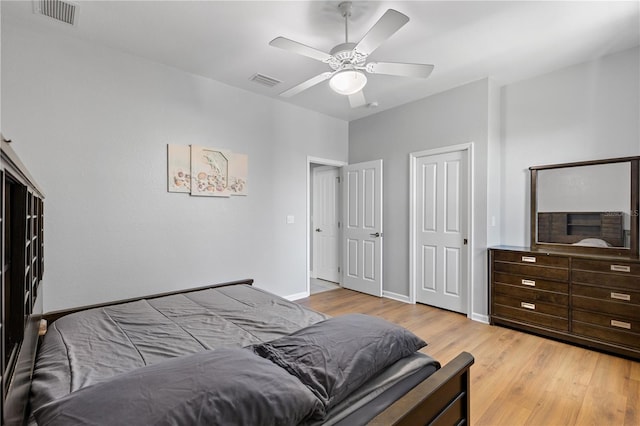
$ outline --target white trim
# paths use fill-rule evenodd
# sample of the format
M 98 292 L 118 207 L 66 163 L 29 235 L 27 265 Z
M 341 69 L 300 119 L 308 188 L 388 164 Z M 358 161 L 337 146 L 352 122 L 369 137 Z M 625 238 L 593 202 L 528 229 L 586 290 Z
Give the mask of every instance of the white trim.
M 305 298 L 310 296 L 310 292 L 308 291 L 304 292 L 302 292 L 286 296 L 283 296 L 283 298 L 289 300 L 289 301 L 293 301 Z
M 475 321 L 487 324 L 489 324 L 489 319 L 488 315 L 484 315 L 475 313 L 472 313 L 471 317 L 469 318 Z
M 311 164 L 319 164 L 327 166 L 342 167 L 348 164 L 347 162 L 310 156 L 307 156 L 306 179 L 307 179 L 306 206 L 306 225 L 305 232 L 307 244 L 306 245 L 306 266 L 307 271 L 306 282 L 306 297 L 310 295 L 310 280 L 312 275 L 312 271 L 310 271 L 311 261 L 311 240 L 309 236 L 311 227 L 311 200 L 310 196 L 311 192 Z M 342 285 L 342 279 L 340 274 L 340 280 L 338 284 Z M 341 272 L 342 270 L 342 264 L 341 266 Z
M 442 154 L 459 151 L 467 151 L 467 172 L 468 176 L 467 180 L 468 188 L 467 224 L 469 245 L 468 252 L 468 267 L 467 274 L 468 280 L 467 293 L 467 318 L 473 319 L 481 315 L 473 315 L 473 296 L 475 285 L 473 272 L 474 270 L 474 248 L 475 242 L 473 225 L 475 221 L 474 214 L 474 185 L 475 181 L 474 174 L 474 142 L 466 143 L 442 147 L 433 149 L 410 153 L 409 157 L 410 163 L 410 232 L 409 239 L 410 249 L 409 264 L 410 290 L 409 299 L 410 303 L 415 303 L 416 297 L 416 279 L 414 269 L 416 263 L 415 242 L 415 234 L 416 224 L 415 211 L 417 206 L 415 205 L 416 189 L 415 178 L 416 180 L 416 158 Z
M 388 298 L 394 300 L 406 303 L 411 304 L 410 298 L 408 296 L 388 291 L 384 290 L 382 292 L 382 297 Z

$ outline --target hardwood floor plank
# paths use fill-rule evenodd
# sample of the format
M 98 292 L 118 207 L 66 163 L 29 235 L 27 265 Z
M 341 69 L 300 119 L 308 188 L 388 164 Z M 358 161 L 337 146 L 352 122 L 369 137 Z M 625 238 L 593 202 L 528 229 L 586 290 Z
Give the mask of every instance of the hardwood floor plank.
M 471 424 L 476 425 L 498 426 L 613 425 L 640 426 L 640 363 L 631 360 L 594 351 L 502 327 L 492 326 L 469 320 L 463 315 L 420 304 L 412 305 L 389 299 L 373 297 L 345 289 L 339 289 L 316 294 L 299 301 L 303 305 L 334 316 L 350 313 L 363 313 L 384 318 L 407 328 L 429 343 L 422 351 L 445 364 L 462 351 L 470 352 L 476 358 L 471 370 Z
M 530 416 L 524 424 L 533 426 L 540 425 L 573 425 L 577 424 L 578 410 L 576 400 L 570 396 L 565 396 L 561 393 L 545 391 L 540 396 Z M 584 387 L 583 392 L 586 392 L 586 387 Z
M 624 422 L 624 426 L 636 426 L 640 425 L 640 381 L 636 380 L 632 380 L 630 385 L 627 399 L 627 403 Z
M 577 425 L 620 425 L 624 424 L 626 412 L 627 397 L 606 389 L 594 387 L 589 387 L 586 394 L 576 422 Z

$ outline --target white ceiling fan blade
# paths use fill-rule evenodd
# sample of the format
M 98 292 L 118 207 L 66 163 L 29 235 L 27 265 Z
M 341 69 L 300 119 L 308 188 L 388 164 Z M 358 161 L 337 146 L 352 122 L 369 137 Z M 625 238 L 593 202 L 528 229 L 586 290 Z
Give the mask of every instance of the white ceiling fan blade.
M 432 72 L 435 65 L 423 64 L 398 63 L 384 62 L 371 62 L 366 65 L 366 71 L 373 74 L 381 74 L 420 78 L 427 78 Z
M 277 47 L 282 49 L 318 60 L 318 61 L 327 62 L 332 56 L 329 54 L 316 49 L 305 45 L 295 41 L 282 37 L 277 37 L 269 43 L 272 46 Z
M 376 49 L 386 40 L 409 21 L 409 17 L 393 9 L 389 9 L 376 23 L 367 33 L 354 49 L 358 52 L 364 55 L 369 55 Z
M 330 78 L 334 73 L 332 72 L 326 72 L 316 76 L 293 87 L 284 92 L 280 93 L 280 97 L 291 97 L 326 80 Z
M 362 90 L 360 90 L 360 91 L 348 96 L 351 108 L 355 108 L 363 106 L 367 103 L 366 99 Z

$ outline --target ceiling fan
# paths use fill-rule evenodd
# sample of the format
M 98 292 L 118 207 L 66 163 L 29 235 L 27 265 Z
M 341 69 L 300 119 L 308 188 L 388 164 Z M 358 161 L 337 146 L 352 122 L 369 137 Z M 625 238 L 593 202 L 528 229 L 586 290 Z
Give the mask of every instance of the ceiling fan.
M 283 37 L 277 37 L 268 44 L 272 46 L 284 49 L 328 64 L 332 70 L 322 73 L 295 86 L 281 93 L 281 97 L 291 97 L 322 82 L 330 79 L 329 85 L 337 93 L 348 96 L 351 108 L 363 106 L 367 103 L 362 90 L 368 81 L 364 72 L 371 74 L 381 74 L 419 78 L 427 78 L 433 70 L 434 65 L 424 64 L 381 62 L 367 62 L 367 57 L 387 39 L 396 32 L 409 21 L 409 17 L 393 9 L 388 9 L 358 43 L 348 42 L 348 19 L 351 15 L 352 2 L 347 1 L 339 4 L 338 8 L 345 21 L 345 42 L 336 46 L 328 53 L 316 49 Z

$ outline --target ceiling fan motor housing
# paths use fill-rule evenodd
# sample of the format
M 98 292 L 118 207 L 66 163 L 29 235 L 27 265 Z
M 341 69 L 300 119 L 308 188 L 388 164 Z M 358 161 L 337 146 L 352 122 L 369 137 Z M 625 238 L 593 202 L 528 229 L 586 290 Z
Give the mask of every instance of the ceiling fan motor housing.
M 339 70 L 349 68 L 361 67 L 365 66 L 366 56 L 359 53 L 355 50 L 356 43 L 347 42 L 335 46 L 330 52 L 331 57 L 328 62 L 331 68 L 335 70 Z

